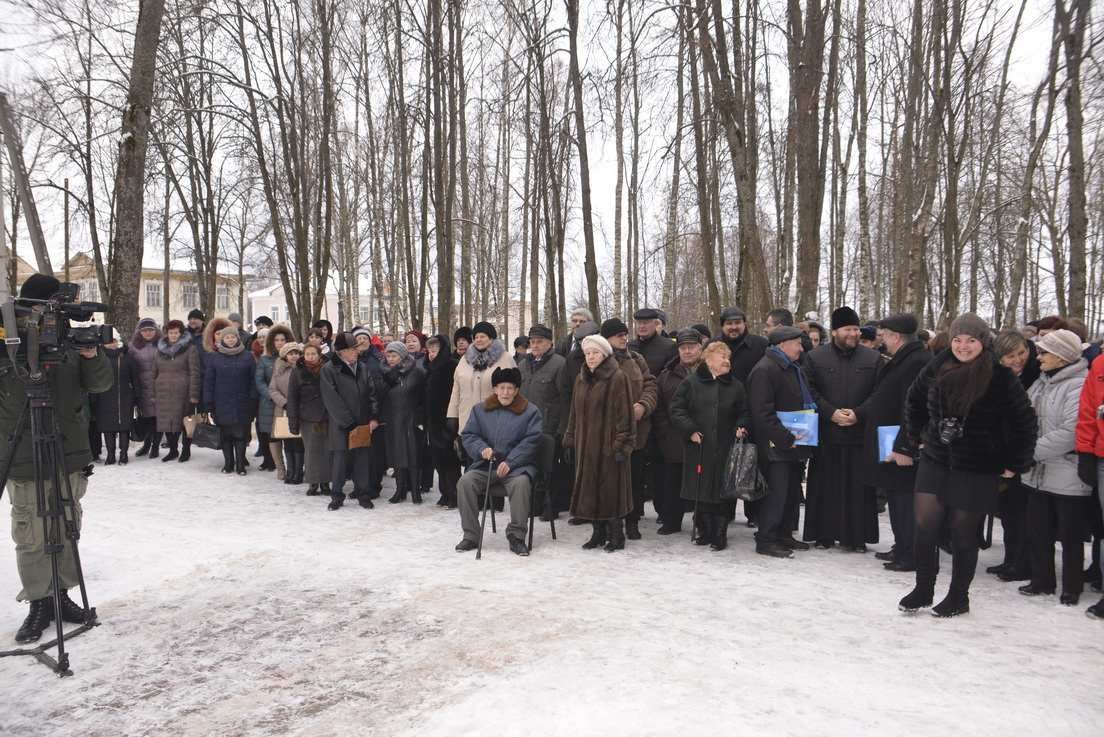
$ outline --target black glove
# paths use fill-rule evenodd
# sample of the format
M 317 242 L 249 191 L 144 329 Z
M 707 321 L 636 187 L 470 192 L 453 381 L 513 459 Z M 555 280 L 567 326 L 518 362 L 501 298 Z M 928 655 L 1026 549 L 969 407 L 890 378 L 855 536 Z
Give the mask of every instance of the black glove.
M 459 423 L 458 418 L 446 418 L 446 426 L 451 434 L 455 435 L 459 434 Z
M 565 446 L 562 450 L 562 455 L 564 463 L 571 466 L 575 466 L 575 455 L 574 448 Z
M 626 457 L 624 453 L 620 451 L 616 451 L 614 455 L 615 462 L 620 463 L 625 463 Z
M 348 434 L 355 430 L 357 426 L 356 424 L 353 424 L 346 427 L 342 428 L 343 433 Z
M 1087 485 L 1091 487 L 1096 487 L 1098 482 L 1097 468 L 1098 460 L 1094 453 L 1078 453 L 1078 461 L 1077 470 L 1080 480 Z

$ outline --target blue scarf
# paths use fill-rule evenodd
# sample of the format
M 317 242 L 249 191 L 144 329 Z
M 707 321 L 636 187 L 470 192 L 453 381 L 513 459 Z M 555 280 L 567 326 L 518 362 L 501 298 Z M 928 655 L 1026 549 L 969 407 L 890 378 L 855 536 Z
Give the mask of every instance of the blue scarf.
M 789 358 L 778 346 L 771 346 L 767 350 L 782 362 L 784 368 L 788 370 L 792 369 L 796 374 L 801 392 L 804 409 L 816 409 L 817 406 L 809 389 L 803 372 L 800 366 Z

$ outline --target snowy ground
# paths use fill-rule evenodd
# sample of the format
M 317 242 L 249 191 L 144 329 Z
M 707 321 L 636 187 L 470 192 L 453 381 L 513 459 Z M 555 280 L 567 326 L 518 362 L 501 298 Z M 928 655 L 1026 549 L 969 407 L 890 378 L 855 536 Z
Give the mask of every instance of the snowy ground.
M 909 574 L 887 574 L 873 556 L 814 550 L 783 562 L 754 555 L 748 528 L 733 525 L 729 550 L 716 554 L 689 544 L 688 535 L 657 537 L 653 520 L 643 525 L 644 539 L 618 554 L 580 550 L 587 531 L 561 523 L 557 542 L 539 525 L 533 556 L 521 560 L 508 552 L 502 530 L 488 538 L 482 561 L 452 551 L 460 536 L 458 515 L 429 503 L 326 512 L 325 502 L 256 471 L 243 480 L 219 475 L 215 453 L 200 450 L 189 465 L 134 459 L 129 467 L 98 468 L 89 488 L 82 550 L 90 592 L 104 624 L 70 643 L 74 677 L 60 680 L 30 658 L 0 658 L 0 736 L 123 735 L 418 735 L 790 735 L 1099 735 L 1104 729 L 1104 625 L 1083 615 L 1086 604 L 1064 609 L 1051 596 L 1031 601 L 982 572 L 973 586 L 971 615 L 947 621 L 899 614 L 895 603 L 912 586 Z M 13 599 L 19 587 L 10 543 L 0 544 L 0 638 L 9 643 L 27 608 Z M 999 557 L 1000 545 L 982 554 L 980 568 Z

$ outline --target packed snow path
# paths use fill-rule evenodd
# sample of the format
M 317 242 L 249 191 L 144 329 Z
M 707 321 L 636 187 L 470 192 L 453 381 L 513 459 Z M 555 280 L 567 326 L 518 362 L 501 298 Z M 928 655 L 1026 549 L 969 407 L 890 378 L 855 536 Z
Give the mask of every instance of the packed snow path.
M 952 620 L 899 614 L 895 602 L 911 588 L 912 575 L 887 573 L 873 556 L 813 550 L 786 561 L 756 556 L 741 514 L 730 532 L 730 549 L 717 553 L 689 544 L 689 534 L 656 537 L 653 517 L 643 525 L 644 539 L 615 554 L 579 549 L 589 530 L 560 523 L 558 542 L 539 524 L 532 556 L 524 560 L 508 552 L 503 531 L 487 536 L 483 561 L 452 551 L 461 536 L 457 512 L 434 506 L 435 494 L 422 506 L 378 504 L 372 511 L 353 504 L 329 513 L 325 501 L 255 470 L 243 479 L 219 474 L 220 455 L 200 449 L 188 465 L 135 458 L 128 467 L 98 467 L 89 487 L 82 551 L 89 590 L 103 625 L 69 643 L 74 677 L 60 680 L 31 658 L 0 658 L 0 736 L 38 736 L 435 735 L 800 735 L 1099 735 L 1104 719 L 1104 626 L 1083 614 L 1097 594 L 1087 592 L 1078 608 L 1064 608 L 1052 596 L 1029 600 L 982 571 L 972 590 L 972 613 Z M 13 601 L 19 587 L 10 542 L 0 545 L 0 635 L 10 648 L 27 606 Z M 999 559 L 1000 544 L 982 553 L 979 570 Z

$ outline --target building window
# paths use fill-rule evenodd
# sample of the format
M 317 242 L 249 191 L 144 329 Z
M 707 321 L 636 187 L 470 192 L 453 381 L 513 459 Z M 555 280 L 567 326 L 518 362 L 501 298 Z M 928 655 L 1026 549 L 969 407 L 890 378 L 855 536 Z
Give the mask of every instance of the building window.
M 94 280 L 81 283 L 80 299 L 84 301 L 88 301 L 99 302 L 99 295 L 98 282 Z
M 194 308 L 198 306 L 199 297 L 198 288 L 196 284 L 185 283 L 182 288 L 182 305 L 186 308 Z
M 216 300 L 216 308 L 219 310 L 230 310 L 230 296 L 228 287 L 224 286 L 217 287 Z
M 162 285 L 154 283 L 146 283 L 146 307 L 160 307 L 162 304 Z
M 280 319 L 280 307 L 276 306 L 271 306 L 271 317 L 274 324 L 279 323 Z
M 371 318 L 371 307 L 360 306 L 359 309 L 359 321 L 362 325 L 370 322 Z

